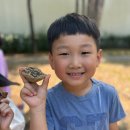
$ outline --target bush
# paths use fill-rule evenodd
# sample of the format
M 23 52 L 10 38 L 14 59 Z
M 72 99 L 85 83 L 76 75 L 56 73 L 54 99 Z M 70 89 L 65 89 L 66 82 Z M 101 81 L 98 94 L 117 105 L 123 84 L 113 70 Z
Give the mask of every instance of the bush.
M 32 51 L 32 47 L 29 36 L 19 35 L 5 35 L 2 37 L 3 43 L 2 49 L 3 49 L 5 53 L 31 53 Z M 107 37 L 102 37 L 101 40 L 101 48 L 104 49 L 130 49 L 130 36 L 123 37 L 113 36 L 109 36 Z M 45 33 L 41 32 L 36 34 L 36 43 L 38 51 L 39 52 L 44 52 L 48 51 L 47 37 Z
M 47 38 L 46 34 L 44 34 L 40 32 L 41 33 L 38 33 L 36 38 L 37 46 L 39 52 L 43 52 L 48 51 L 48 47 L 49 49 L 47 42 Z
M 3 44 L 2 49 L 3 49 L 5 53 L 9 54 L 18 53 L 31 53 L 32 51 L 32 47 L 29 36 L 17 35 L 4 35 L 3 39 L 2 37 Z M 47 40 L 47 38 L 45 34 L 43 33 L 38 33 L 36 36 L 36 40 L 35 40 L 38 51 L 39 52 L 43 52 L 48 51 Z
M 123 37 L 113 36 L 107 36 L 109 37 L 105 37 L 101 38 L 101 48 L 106 49 L 130 49 L 130 36 Z

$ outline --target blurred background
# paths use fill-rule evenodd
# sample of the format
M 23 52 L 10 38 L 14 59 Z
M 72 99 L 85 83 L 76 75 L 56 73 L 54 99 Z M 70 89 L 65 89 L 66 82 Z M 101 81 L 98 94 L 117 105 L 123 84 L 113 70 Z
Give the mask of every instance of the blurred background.
M 46 33 L 49 26 L 54 20 L 68 13 L 76 12 L 80 14 L 83 14 L 92 18 L 95 20 L 101 32 L 101 47 L 103 50 L 103 57 L 101 65 L 99 66 L 95 75 L 95 78 L 102 80 L 110 84 L 114 85 L 118 92 L 122 103 L 127 115 L 126 118 L 119 122 L 120 130 L 130 130 L 130 92 L 130 24 L 129 26 L 130 20 L 130 1 L 128 0 L 0 0 L 0 36 L 2 40 L 2 46 L 1 48 L 5 54 L 5 58 L 7 62 L 8 70 L 8 78 L 13 81 L 16 81 L 20 83 L 20 87 L 15 86 L 11 86 L 11 97 L 19 108 L 23 113 L 26 119 L 27 123 L 25 130 L 28 130 L 28 124 L 29 120 L 28 115 L 28 108 L 26 104 L 22 102 L 20 98 L 19 93 L 23 85 L 18 73 L 18 68 L 22 66 L 35 66 L 39 68 L 46 73 L 51 73 L 52 77 L 48 86 L 51 87 L 59 81 L 56 77 L 54 73 L 51 69 L 48 63 L 48 59 L 47 55 L 48 51 Z

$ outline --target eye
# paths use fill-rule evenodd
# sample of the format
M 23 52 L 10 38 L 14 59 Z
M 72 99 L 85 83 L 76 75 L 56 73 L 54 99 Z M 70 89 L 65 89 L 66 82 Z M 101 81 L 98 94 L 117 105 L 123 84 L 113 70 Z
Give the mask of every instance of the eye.
M 69 53 L 61 53 L 58 55 L 69 55 Z
M 83 51 L 85 52 L 81 52 L 82 55 L 90 54 L 92 52 Z

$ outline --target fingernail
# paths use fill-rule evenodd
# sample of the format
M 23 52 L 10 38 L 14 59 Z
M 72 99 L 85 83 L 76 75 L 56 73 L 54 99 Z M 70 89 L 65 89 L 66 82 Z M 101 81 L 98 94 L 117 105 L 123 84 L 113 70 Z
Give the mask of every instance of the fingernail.
M 35 92 L 32 94 L 37 95 L 37 93 Z
M 31 97 L 35 95 L 32 93 L 28 95 L 31 96 Z

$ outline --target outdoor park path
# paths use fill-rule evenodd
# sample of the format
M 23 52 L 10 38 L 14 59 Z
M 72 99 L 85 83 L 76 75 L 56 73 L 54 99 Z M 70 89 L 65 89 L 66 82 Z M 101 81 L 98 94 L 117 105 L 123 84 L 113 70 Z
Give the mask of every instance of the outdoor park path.
M 130 55 L 116 56 L 107 55 L 107 56 L 102 57 L 106 60 L 104 61 L 115 62 L 130 62 Z
M 44 53 L 39 53 L 41 54 L 27 54 L 29 55 L 21 54 L 17 54 L 9 56 L 10 55 L 6 56 L 7 62 L 9 65 L 9 66 L 13 66 L 11 64 L 15 65 L 22 64 L 20 65 L 25 64 L 36 63 L 34 62 L 41 64 L 48 64 L 48 55 Z M 130 55 L 117 56 L 116 54 L 116 56 L 110 55 L 105 55 L 107 56 L 103 56 L 103 62 L 119 62 L 123 63 L 123 62 L 125 63 L 130 62 Z M 13 58 L 10 58 L 11 57 Z

